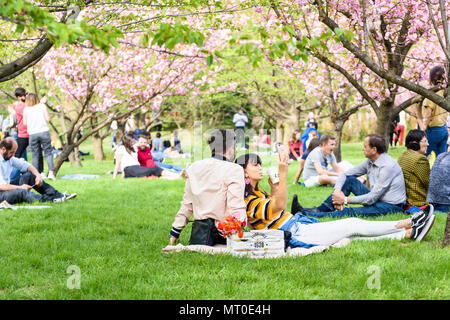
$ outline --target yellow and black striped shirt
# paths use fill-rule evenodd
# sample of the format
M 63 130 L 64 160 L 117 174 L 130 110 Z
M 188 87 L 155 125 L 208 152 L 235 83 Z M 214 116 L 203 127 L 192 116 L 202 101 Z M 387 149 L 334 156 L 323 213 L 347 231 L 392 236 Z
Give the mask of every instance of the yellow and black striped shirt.
M 272 209 L 273 205 L 271 196 L 259 189 L 254 191 L 254 195 L 250 195 L 245 198 L 246 208 L 247 215 L 250 226 L 257 230 L 266 229 L 279 229 L 283 224 L 289 220 L 292 216 L 288 211 L 282 210 L 277 212 L 273 212 Z

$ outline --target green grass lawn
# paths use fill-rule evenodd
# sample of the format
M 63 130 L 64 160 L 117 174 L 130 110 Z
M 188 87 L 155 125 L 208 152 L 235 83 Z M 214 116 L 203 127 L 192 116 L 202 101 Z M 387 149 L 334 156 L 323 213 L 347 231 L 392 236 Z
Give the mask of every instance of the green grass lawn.
M 305 257 L 270 259 L 239 258 L 227 255 L 210 255 L 186 252 L 165 254 L 160 250 L 168 244 L 169 231 L 183 195 L 184 181 L 170 181 L 151 179 L 114 179 L 105 172 L 113 169 L 113 162 L 109 153 L 107 161 L 95 162 L 91 156 L 84 157 L 82 168 L 73 168 L 66 162 L 57 176 L 75 173 L 98 174 L 100 178 L 80 181 L 59 179 L 51 184 L 61 191 L 78 192 L 78 198 L 62 204 L 51 204 L 52 209 L 34 210 L 0 210 L 0 299 L 269 299 L 450 299 L 449 273 L 449 249 L 441 248 L 446 216 L 440 213 L 434 226 L 424 242 L 398 241 L 354 242 L 343 248 L 335 248 Z M 298 193 L 304 206 L 319 205 L 333 189 L 325 187 L 308 189 L 291 184 L 297 169 L 293 163 L 289 170 L 289 204 L 293 193 Z M 363 160 L 362 143 L 343 145 L 344 158 L 355 164 Z M 77 266 L 80 271 L 80 289 L 69 289 L 67 283 L 72 276 L 69 266 Z M 369 289 L 367 283 L 373 274 L 371 267 L 379 269 L 380 289 Z M 181 234 L 181 243 L 188 244 L 191 224 Z M 402 220 L 405 215 L 388 215 L 377 220 Z M 404 150 L 400 148 L 389 152 L 396 158 Z M 176 164 L 186 164 L 190 159 L 177 159 Z M 263 163 L 269 163 L 269 156 L 264 156 Z M 92 151 L 88 145 L 82 151 Z M 267 189 L 269 185 L 265 182 L 261 185 Z

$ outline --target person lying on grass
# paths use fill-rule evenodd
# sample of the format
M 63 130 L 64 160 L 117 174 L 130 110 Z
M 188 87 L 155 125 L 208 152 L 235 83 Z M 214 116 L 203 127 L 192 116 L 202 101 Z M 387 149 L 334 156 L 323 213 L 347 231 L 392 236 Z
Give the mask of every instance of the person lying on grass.
M 207 245 L 212 246 L 216 244 L 225 244 L 226 240 L 217 228 L 219 222 L 225 220 L 227 216 L 236 215 L 241 222 L 246 220 L 246 215 L 244 197 L 243 169 L 238 165 L 234 163 L 236 148 L 236 136 L 233 130 L 212 130 L 208 143 L 212 154 L 212 158 L 196 161 L 186 169 L 187 175 L 183 198 L 180 209 L 176 215 L 170 233 L 170 245 L 176 244 L 182 231 L 188 223 L 192 214 L 194 219 L 189 244 Z
M 177 174 L 160 168 L 156 166 L 152 167 L 144 167 L 139 164 L 138 157 L 136 148 L 134 145 L 135 141 L 134 134 L 127 133 L 122 136 L 122 145 L 119 146 L 116 151 L 116 161 L 113 176 L 114 180 L 115 179 L 120 168 L 123 178 L 138 177 L 144 177 L 153 176 L 160 177 L 164 179 L 172 180 L 182 178 L 183 173 Z
M 406 194 L 404 177 L 402 170 L 397 161 L 386 153 L 387 149 L 385 139 L 381 135 L 375 134 L 368 134 L 364 140 L 363 150 L 366 160 L 352 168 L 348 169 L 338 176 L 333 193 L 318 207 L 304 208 L 298 203 L 297 196 L 294 195 L 292 206 L 296 212 L 300 211 L 306 215 L 314 217 L 336 217 L 361 215 L 366 217 L 370 216 L 385 215 L 389 213 L 404 213 L 403 207 L 406 201 Z M 366 174 L 370 189 L 356 178 Z M 364 205 L 361 207 L 343 207 L 349 204 L 355 204 Z M 355 196 L 349 197 L 352 192 Z
M 14 138 L 8 137 L 0 142 L 0 202 L 6 200 L 9 204 L 14 204 L 24 202 L 45 201 L 62 202 L 77 197 L 76 193 L 69 194 L 65 193 L 61 193 L 51 186 L 43 181 L 40 174 L 36 168 L 24 160 L 14 157 L 18 145 Z M 11 181 L 10 177 L 14 168 L 22 172 L 17 178 Z M 33 187 L 39 194 L 30 191 Z
M 308 248 L 319 245 L 329 246 L 345 238 L 370 240 L 387 239 L 399 239 L 408 238 L 418 241 L 422 240 L 432 227 L 435 217 L 431 206 L 425 210 L 417 213 L 408 219 L 397 221 L 367 221 L 357 218 L 349 218 L 328 222 L 321 222 L 314 218 L 308 217 L 299 212 L 294 215 L 285 210 L 287 202 L 287 178 L 289 155 L 280 153 L 278 165 L 279 171 L 279 183 L 273 184 L 269 177 L 269 184 L 271 188 L 271 196 L 259 188 L 258 184 L 263 178 L 262 160 L 255 154 L 243 154 L 235 162 L 244 168 L 245 185 L 245 199 L 248 222 L 251 227 L 256 230 L 269 229 L 277 229 L 290 232 L 291 236 L 288 244 L 291 248 L 298 247 Z

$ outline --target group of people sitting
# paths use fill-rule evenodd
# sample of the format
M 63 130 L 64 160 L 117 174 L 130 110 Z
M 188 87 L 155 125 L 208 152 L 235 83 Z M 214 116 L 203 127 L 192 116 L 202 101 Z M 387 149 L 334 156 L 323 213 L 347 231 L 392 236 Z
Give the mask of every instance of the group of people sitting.
M 182 178 L 184 170 L 182 167 L 161 162 L 153 159 L 151 148 L 152 142 L 150 134 L 146 132 L 141 132 L 136 141 L 134 132 L 127 132 L 122 136 L 121 144 L 117 146 L 115 153 L 115 166 L 113 174 L 113 178 L 115 179 L 120 170 L 123 178 L 138 177 L 158 177 L 170 180 Z
M 268 229 L 281 229 L 290 235 L 289 247 L 310 247 L 320 245 L 331 245 L 344 238 L 374 240 L 379 239 L 409 239 L 420 241 L 428 234 L 435 220 L 433 203 L 438 204 L 449 202 L 449 181 L 448 162 L 450 158 L 439 158 L 433 169 L 437 173 L 430 175 L 430 181 L 438 177 L 446 185 L 430 186 L 436 193 L 426 199 L 427 204 L 408 218 L 396 221 L 367 221 L 354 216 L 367 217 L 405 212 L 404 206 L 413 201 L 410 192 L 405 187 L 410 179 L 395 160 L 386 153 L 386 143 L 382 136 L 375 134 L 368 135 L 364 141 L 364 154 L 367 159 L 360 164 L 337 175 L 334 190 L 318 207 L 305 208 L 301 206 L 296 195 L 294 195 L 289 213 L 287 209 L 288 194 L 287 189 L 287 176 L 290 153 L 280 152 L 278 165 L 279 173 L 279 183 L 272 183 L 269 177 L 270 194 L 260 188 L 259 183 L 263 178 L 262 160 L 259 156 L 251 153 L 242 155 L 235 160 L 235 136 L 232 130 L 214 130 L 208 140 L 213 157 L 195 162 L 187 168 L 185 189 L 181 206 L 175 217 L 170 234 L 170 244 L 175 245 L 192 215 L 194 220 L 189 244 L 200 244 L 207 245 L 224 244 L 225 240 L 217 228 L 218 223 L 230 215 L 237 217 L 242 221 L 247 220 L 250 227 L 255 230 Z M 316 217 L 351 217 L 329 222 L 320 222 Z M 367 175 L 368 187 L 356 178 Z M 413 146 L 412 132 L 407 138 L 407 146 Z M 427 144 L 422 139 L 414 138 L 415 143 Z M 359 207 L 348 207 L 349 204 L 359 204 Z

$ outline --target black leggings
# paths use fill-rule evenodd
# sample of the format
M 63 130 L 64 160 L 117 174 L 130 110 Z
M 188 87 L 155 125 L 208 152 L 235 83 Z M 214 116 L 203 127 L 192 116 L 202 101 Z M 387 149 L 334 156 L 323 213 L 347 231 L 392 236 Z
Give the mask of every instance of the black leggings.
M 29 138 L 24 138 L 18 137 L 17 141 L 18 147 L 16 151 L 14 156 L 17 158 L 21 158 L 22 155 L 24 151 L 25 151 L 29 144 Z M 43 172 L 44 168 L 43 162 L 42 149 L 41 149 L 39 153 L 39 157 L 38 166 L 36 169 L 41 173 Z
M 129 166 L 124 169 L 125 177 L 125 178 L 134 177 L 140 177 L 155 176 L 160 177 L 163 170 L 163 169 L 160 168 L 156 166 L 154 167 L 144 167 L 139 165 L 135 165 L 133 166 Z

